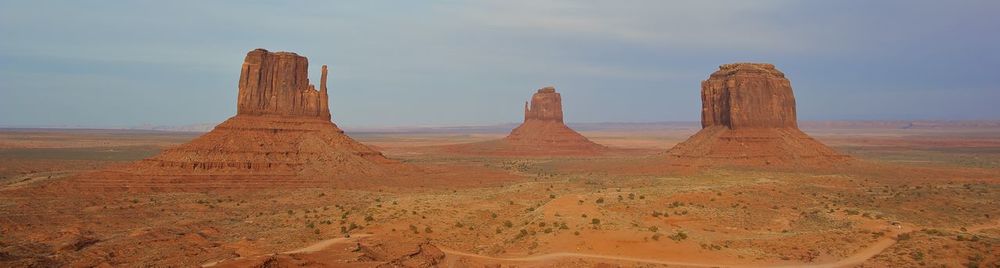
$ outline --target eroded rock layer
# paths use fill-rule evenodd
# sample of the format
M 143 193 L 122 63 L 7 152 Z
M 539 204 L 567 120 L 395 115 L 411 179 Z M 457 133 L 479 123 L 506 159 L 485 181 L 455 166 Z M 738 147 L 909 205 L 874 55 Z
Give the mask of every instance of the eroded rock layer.
M 237 115 L 216 126 L 212 131 L 186 144 L 165 150 L 158 155 L 142 161 L 136 165 L 146 175 L 207 174 L 244 175 L 249 176 L 266 174 L 273 175 L 327 174 L 376 175 L 384 173 L 380 165 L 395 162 L 386 158 L 380 153 L 350 138 L 331 122 L 312 118 Z
M 728 165 L 751 166 L 818 166 L 839 163 L 849 159 L 805 134 L 797 127 L 794 98 L 789 80 L 771 64 L 751 63 L 724 64 L 706 80 L 702 82 L 702 123 L 703 129 L 687 140 L 677 145 L 667 152 L 674 164 L 688 166 L 707 166 Z
M 276 185 L 287 182 L 322 181 L 337 177 L 382 175 L 392 172 L 403 165 L 387 158 L 379 152 L 352 139 L 330 121 L 326 87 L 326 69 L 324 65 L 320 91 L 308 84 L 307 74 L 308 64 L 306 58 L 289 52 L 270 52 L 260 49 L 249 52 L 243 65 L 239 88 L 238 113 L 205 134 L 185 144 L 165 150 L 157 155 L 111 172 L 127 174 L 130 178 L 122 180 L 152 184 L 167 182 L 189 183 L 193 180 L 226 181 L 247 185 L 255 184 L 259 186 Z

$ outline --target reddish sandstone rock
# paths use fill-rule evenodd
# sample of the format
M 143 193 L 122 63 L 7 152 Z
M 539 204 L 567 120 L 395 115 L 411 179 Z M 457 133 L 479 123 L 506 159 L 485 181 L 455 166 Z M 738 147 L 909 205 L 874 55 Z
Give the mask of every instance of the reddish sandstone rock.
M 291 52 L 272 52 L 262 49 L 257 49 L 248 53 L 244 61 L 239 82 L 238 106 L 237 115 L 275 115 L 323 118 L 329 120 L 330 116 L 326 84 L 327 68 L 324 64 L 322 68 L 321 86 L 319 91 L 308 81 L 308 59 Z
M 562 106 L 561 95 L 555 91 L 555 87 L 545 87 L 537 91 L 525 105 L 525 111 L 524 122 L 502 140 L 462 145 L 452 148 L 453 152 L 480 154 L 503 155 L 521 155 L 544 156 L 571 155 L 583 155 L 598 154 L 604 152 L 607 148 L 591 141 L 564 124 Z
M 796 119 L 795 101 L 789 80 L 771 64 L 753 63 L 737 63 L 721 65 L 719 70 L 712 74 L 709 79 L 702 82 L 702 127 L 719 126 L 725 126 L 731 129 L 750 128 L 797 128 Z
M 716 166 L 721 165 L 794 167 L 805 166 L 824 166 L 843 162 L 849 158 L 820 143 L 798 129 L 796 121 L 795 102 L 789 80 L 771 64 L 749 63 L 724 64 L 706 80 L 702 82 L 702 121 L 703 129 L 687 140 L 677 145 L 667 152 L 673 164 L 684 166 Z
M 530 101 L 525 103 L 525 122 L 532 121 L 549 121 L 563 123 L 563 116 L 561 95 L 555 91 L 554 87 L 549 86 L 538 90 L 532 97 Z
M 211 187 L 266 187 L 323 182 L 329 182 L 332 178 L 385 175 L 405 166 L 384 156 L 379 152 L 352 139 L 330 121 L 326 83 L 327 69 L 323 65 L 320 91 L 309 84 L 307 78 L 308 62 L 306 58 L 290 52 L 274 52 L 259 49 L 249 52 L 243 64 L 239 85 L 238 114 L 217 126 L 213 130 L 185 144 L 164 150 L 160 154 L 121 169 L 113 170 L 108 174 L 125 174 L 121 176 L 89 176 L 107 180 L 106 184 L 129 187 L 160 186 L 167 184 L 205 184 Z

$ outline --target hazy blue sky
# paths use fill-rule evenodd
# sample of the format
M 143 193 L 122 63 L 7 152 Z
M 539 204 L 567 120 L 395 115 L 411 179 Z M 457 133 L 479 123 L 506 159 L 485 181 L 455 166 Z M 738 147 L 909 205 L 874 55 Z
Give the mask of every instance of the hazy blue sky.
M 330 64 L 331 107 L 335 122 L 345 126 L 436 125 L 489 124 L 520 121 L 525 100 L 538 88 L 552 84 L 562 93 L 568 122 L 630 121 L 699 121 L 701 82 L 721 64 L 739 61 L 773 62 L 792 80 L 801 120 L 854 119 L 1000 119 L 1000 1 L 861 1 L 548 1 L 524 0 L 465 1 L 150 1 L 0 1 L 0 125 L 72 125 L 102 127 L 145 124 L 172 125 L 218 122 L 234 114 L 239 70 L 245 53 L 255 48 L 296 52 L 310 58 L 312 82 L 317 83 L 319 65 Z

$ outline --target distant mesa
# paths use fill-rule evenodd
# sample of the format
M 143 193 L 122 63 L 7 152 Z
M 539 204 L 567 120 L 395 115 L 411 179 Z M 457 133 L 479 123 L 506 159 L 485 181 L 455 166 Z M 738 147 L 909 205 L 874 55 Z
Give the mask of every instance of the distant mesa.
M 592 142 L 564 124 L 561 94 L 556 92 L 554 87 L 549 86 L 538 90 L 532 97 L 530 101 L 525 103 L 525 113 L 524 122 L 509 134 L 503 141 L 526 150 L 549 150 L 554 152 L 567 151 L 599 151 L 605 147 Z
M 741 166 L 778 166 L 785 167 L 808 166 L 824 166 L 843 162 L 850 159 L 815 140 L 800 130 L 797 125 L 795 100 L 790 82 L 774 65 L 761 63 L 734 63 L 723 65 L 706 80 L 702 82 L 702 130 L 668 151 L 667 155 L 676 165 L 700 166 L 736 165 Z
M 599 154 L 606 151 L 607 147 L 595 143 L 568 127 L 564 122 L 561 95 L 552 86 L 540 88 L 524 106 L 524 122 L 516 128 L 507 136 L 501 140 L 461 145 L 454 148 L 456 152 L 499 155 L 557 156 L 562 155 L 586 155 Z
M 350 138 L 332 122 L 328 104 L 327 67 L 323 65 L 319 91 L 308 80 L 308 59 L 291 52 L 270 52 L 260 48 L 248 53 L 243 63 L 239 83 L 237 114 L 217 126 L 211 131 L 185 144 L 164 150 L 161 154 L 116 171 L 134 176 L 152 184 L 167 182 L 191 183 L 236 181 L 245 186 L 271 186 L 304 182 L 326 182 L 339 177 L 376 176 L 388 174 L 405 165 L 386 157 L 381 153 Z M 137 179 L 129 179 L 130 183 L 135 184 Z

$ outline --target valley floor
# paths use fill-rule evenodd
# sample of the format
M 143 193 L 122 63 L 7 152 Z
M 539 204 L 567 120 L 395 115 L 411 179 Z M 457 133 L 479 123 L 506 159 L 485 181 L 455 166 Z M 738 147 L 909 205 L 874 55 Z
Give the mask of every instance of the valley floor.
M 501 138 L 504 133 L 362 133 L 351 135 L 395 158 L 429 171 L 426 175 L 406 177 L 406 186 L 383 185 L 350 188 L 331 185 L 274 188 L 242 185 L 217 185 L 180 190 L 137 189 L 129 191 L 96 187 L 55 187 L 72 177 L 151 156 L 163 148 L 190 140 L 198 134 L 161 132 L 41 130 L 1 131 L 0 143 L 0 266 L 193 266 L 304 249 L 319 252 L 332 245 L 367 236 L 403 241 L 426 241 L 442 250 L 447 257 L 440 264 L 447 267 L 479 267 L 490 265 L 529 267 L 629 266 L 712 267 L 755 267 L 768 266 L 831 267 L 998 266 L 1000 258 L 1000 129 L 806 129 L 812 136 L 836 149 L 862 159 L 862 164 L 827 170 L 800 171 L 723 168 L 684 173 L 656 167 L 661 152 L 695 132 L 687 127 L 636 131 L 622 130 L 582 131 L 590 139 L 621 150 L 595 157 L 484 157 L 448 154 L 438 148 L 444 145 Z

